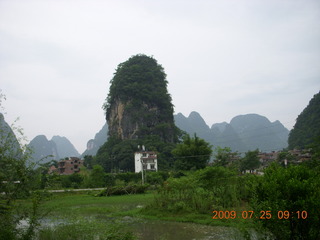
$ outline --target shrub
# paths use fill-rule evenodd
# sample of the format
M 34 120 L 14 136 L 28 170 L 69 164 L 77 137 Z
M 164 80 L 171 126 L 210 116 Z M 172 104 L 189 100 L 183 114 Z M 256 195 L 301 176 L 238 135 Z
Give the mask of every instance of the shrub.
M 97 196 L 109 196 L 118 195 L 135 194 L 140 194 L 145 193 L 145 192 L 148 187 L 148 185 L 129 185 L 127 186 L 112 186 L 108 187 L 100 192 Z
M 259 181 L 255 188 L 255 196 L 250 203 L 256 212 L 270 210 L 273 217 L 267 220 L 257 220 L 257 224 L 271 232 L 278 239 L 319 239 L 320 235 L 320 216 L 319 212 L 320 206 L 320 173 L 304 166 L 292 166 L 286 169 L 275 164 L 273 164 L 265 171 L 265 175 L 259 178 Z M 277 215 L 279 211 L 288 211 L 291 217 L 279 219 Z M 306 211 L 308 215 L 306 219 L 303 219 L 297 215 L 297 211 L 301 212 Z
M 207 168 L 188 174 L 190 175 L 177 178 L 170 178 L 164 182 L 162 187 L 159 189 L 152 207 L 163 209 L 170 211 L 188 211 L 202 213 L 208 213 L 213 209 L 231 207 L 238 205 L 239 201 L 239 195 L 237 189 L 237 178 L 236 173 L 228 169 L 221 167 L 207 167 Z

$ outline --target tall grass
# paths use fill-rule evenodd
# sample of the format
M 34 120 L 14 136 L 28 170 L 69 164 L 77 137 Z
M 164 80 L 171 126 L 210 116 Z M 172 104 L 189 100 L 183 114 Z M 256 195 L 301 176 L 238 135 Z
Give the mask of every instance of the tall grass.
M 141 206 L 144 206 L 153 200 L 153 194 L 126 195 L 120 196 L 98 197 L 81 193 L 54 193 L 49 201 L 44 202 L 40 208 L 45 212 L 51 212 L 45 218 L 54 224 L 47 225 L 47 221 L 43 221 L 40 226 L 35 239 L 43 240 L 86 239 L 92 239 L 97 240 L 101 239 L 108 240 L 116 240 L 120 239 L 127 240 L 136 239 L 135 235 L 120 221 L 122 216 L 133 215 L 139 210 Z M 30 208 L 32 204 L 29 200 L 24 200 L 19 202 L 26 208 Z
M 221 167 L 209 167 L 207 168 L 190 174 L 190 175 L 179 178 L 170 178 L 159 190 L 154 202 L 148 207 L 165 210 L 176 213 L 183 212 L 191 212 L 203 214 L 209 214 L 213 210 L 217 210 L 239 206 L 239 196 L 237 188 L 237 178 L 236 173 Z
M 149 203 L 153 201 L 154 194 L 150 193 L 144 194 L 138 194 L 118 196 L 98 197 L 91 195 L 84 194 L 64 193 L 57 193 L 59 194 L 54 194 L 51 200 L 44 203 L 43 208 L 51 212 L 51 216 L 62 217 L 84 217 L 96 215 L 108 215 L 119 214 L 123 212 L 137 208 L 137 206 L 145 206 Z

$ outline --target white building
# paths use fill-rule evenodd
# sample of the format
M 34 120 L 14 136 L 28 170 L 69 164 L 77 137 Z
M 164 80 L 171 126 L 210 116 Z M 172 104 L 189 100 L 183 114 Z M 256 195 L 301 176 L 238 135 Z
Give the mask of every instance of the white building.
M 135 172 L 137 173 L 142 171 L 142 165 L 144 169 L 144 170 L 151 171 L 156 171 L 158 170 L 157 161 L 157 155 L 155 152 L 151 151 L 138 151 L 140 152 L 135 152 Z

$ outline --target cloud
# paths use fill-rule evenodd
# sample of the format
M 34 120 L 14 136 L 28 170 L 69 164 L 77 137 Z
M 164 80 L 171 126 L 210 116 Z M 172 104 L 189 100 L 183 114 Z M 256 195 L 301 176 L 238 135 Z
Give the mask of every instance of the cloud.
M 292 127 L 295 119 L 311 98 L 320 88 L 320 30 L 318 26 L 320 19 L 320 6 L 319 1 L 286 0 L 282 1 L 243 0 L 239 1 L 210 0 L 188 1 L 177 0 L 151 1 L 140 0 L 134 1 L 84 1 L 42 1 L 31 0 L 27 1 L 0 1 L 0 71 L 1 87 L 8 98 L 7 112 L 21 117 L 22 124 L 31 138 L 38 134 L 64 135 L 72 141 L 80 151 L 84 149 L 86 143 L 102 126 L 105 120 L 101 107 L 108 93 L 109 83 L 118 64 L 127 60 L 132 54 L 143 53 L 154 56 L 166 71 L 175 111 L 187 115 L 194 110 L 200 112 L 209 125 L 216 122 L 229 121 L 234 115 L 255 112 L 264 115 L 273 120 L 279 119 L 283 122 L 290 122 L 286 127 Z

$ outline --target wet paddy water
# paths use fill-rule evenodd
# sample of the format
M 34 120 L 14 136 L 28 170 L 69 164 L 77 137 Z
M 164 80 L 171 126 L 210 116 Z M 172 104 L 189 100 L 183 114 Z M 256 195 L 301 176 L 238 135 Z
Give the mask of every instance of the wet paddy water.
M 213 239 L 228 240 L 230 239 L 235 240 L 243 240 L 238 230 L 230 227 L 210 226 L 192 223 L 175 222 L 158 220 L 149 220 L 129 217 L 127 216 L 119 219 L 122 224 L 127 227 L 135 233 L 139 240 L 209 240 Z M 60 224 L 68 224 L 68 220 L 64 219 L 62 220 L 54 219 L 43 219 L 42 224 L 40 225 L 52 228 Z M 111 219 L 107 218 L 103 218 L 98 221 L 105 221 L 108 225 Z
M 227 227 L 210 226 L 191 223 L 171 222 L 163 221 L 159 221 L 151 220 L 153 221 L 145 220 L 147 221 L 141 220 L 143 221 L 134 222 L 130 224 L 134 232 L 138 235 L 140 240 L 195 240 L 224 239 L 243 239 L 235 237 L 240 234 L 234 229 Z

